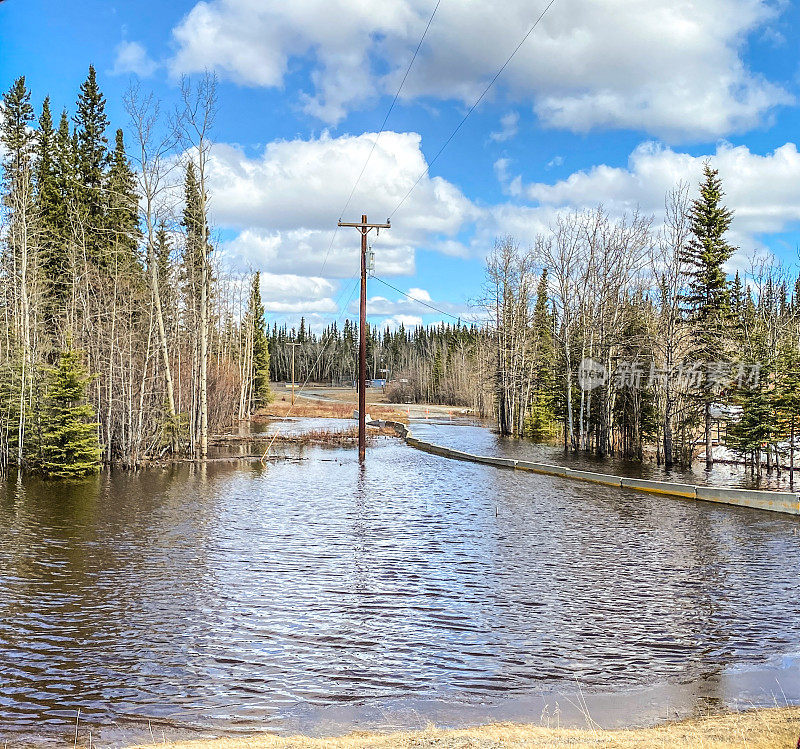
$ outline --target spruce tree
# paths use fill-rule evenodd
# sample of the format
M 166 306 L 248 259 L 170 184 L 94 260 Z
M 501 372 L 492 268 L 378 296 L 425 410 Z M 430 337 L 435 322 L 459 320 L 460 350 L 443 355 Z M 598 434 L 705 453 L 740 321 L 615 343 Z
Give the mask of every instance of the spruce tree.
M 97 435 L 98 424 L 93 422 L 95 415 L 92 406 L 85 402 L 87 384 L 91 381 L 80 361 L 79 354 L 70 347 L 61 352 L 57 366 L 49 374 L 45 402 L 41 452 L 42 456 L 40 468 L 44 474 L 51 477 L 68 478 L 84 476 L 98 471 L 100 466 L 100 448 Z
M 71 131 L 68 115 L 65 109 L 61 114 L 59 124 L 54 137 L 53 173 L 52 177 L 58 200 L 52 207 L 48 223 L 53 234 L 52 241 L 45 254 L 45 281 L 48 299 L 47 304 L 51 311 L 51 326 L 57 333 L 59 312 L 64 310 L 70 289 L 69 279 L 71 262 L 69 248 L 73 240 L 75 211 L 81 209 L 77 206 L 81 191 L 77 167 L 78 160 L 76 139 Z
M 30 93 L 25 84 L 25 77 L 21 76 L 14 83 L 8 92 L 4 94 L 0 106 L 0 140 L 6 151 L 3 169 L 6 181 L 11 184 L 28 170 L 32 154 L 34 142 L 30 127 L 34 119 L 34 111 L 30 101 Z
M 535 440 L 544 440 L 553 435 L 555 423 L 555 400 L 557 389 L 554 374 L 553 317 L 548 306 L 548 272 L 545 268 L 540 276 L 532 321 L 532 331 L 534 339 L 534 388 L 530 410 L 530 414 L 525 426 L 525 432 Z
M 34 177 L 35 175 L 37 207 L 42 221 L 42 227 L 51 232 L 56 229 L 60 199 L 56 177 L 56 132 L 54 128 L 50 104 L 50 98 L 46 97 L 43 102 L 41 113 L 39 117 L 36 135 Z
M 194 164 L 190 160 L 186 169 L 184 188 L 184 207 L 182 224 L 186 231 L 185 263 L 191 277 L 195 279 L 195 284 L 199 281 L 204 249 L 202 245 L 204 217 L 202 211 L 200 196 L 200 186 L 198 181 Z M 206 255 L 209 248 L 205 248 Z
M 163 219 L 158 225 L 155 238 L 155 256 L 157 268 L 158 285 L 165 324 L 168 330 L 171 330 L 172 321 L 173 295 L 172 277 L 170 271 L 172 264 L 172 243 Z
M 137 252 L 141 236 L 138 217 L 138 197 L 136 193 L 136 183 L 134 174 L 125 151 L 123 131 L 118 128 L 115 139 L 115 147 L 108 176 L 108 218 L 109 234 L 118 269 L 138 275 L 141 271 L 141 263 Z
M 67 221 L 66 206 L 74 202 L 77 197 L 79 185 L 77 140 L 72 132 L 67 111 L 63 110 L 60 117 L 59 124 L 55 137 L 55 175 L 57 188 L 65 204 L 64 211 L 60 217 L 62 232 L 67 233 Z
M 108 242 L 105 231 L 107 227 L 107 200 L 103 190 L 109 161 L 106 132 L 109 123 L 105 111 L 105 99 L 99 88 L 94 67 L 90 65 L 86 81 L 81 85 L 74 119 L 77 147 L 80 203 L 89 230 L 86 234 L 87 249 L 89 258 L 101 266 L 108 263 Z
M 66 222 L 64 199 L 59 189 L 57 137 L 53 124 L 49 97 L 45 97 L 36 134 L 36 159 L 34 172 L 36 205 L 41 231 L 41 268 L 43 277 L 45 314 L 48 327 L 51 333 L 55 333 L 58 327 L 56 320 L 59 313 L 65 266 L 64 257 L 64 229 Z
M 717 172 L 707 162 L 704 166 L 704 178 L 700 186 L 700 197 L 693 201 L 690 214 L 691 239 L 688 243 L 683 258 L 688 267 L 688 291 L 685 298 L 691 330 L 691 355 L 695 362 L 703 364 L 706 368 L 728 360 L 730 324 L 730 294 L 724 267 L 735 249 L 726 242 L 725 235 L 731 224 L 733 213 L 722 204 L 723 189 Z M 711 408 L 719 393 L 712 379 L 705 376 L 695 398 L 702 410 L 703 416 L 707 467 L 713 465 L 711 425 Z
M 255 409 L 265 406 L 273 399 L 269 383 L 270 367 L 269 345 L 266 330 L 265 311 L 260 292 L 260 273 L 256 272 L 253 277 L 248 309 L 248 316 L 253 326 L 252 355 L 252 404 Z
M 751 462 L 754 473 L 760 477 L 762 447 L 771 443 L 777 431 L 775 420 L 774 397 L 768 379 L 773 359 L 773 353 L 770 349 L 767 319 L 764 313 L 765 305 L 769 305 L 771 293 L 766 289 L 756 305 L 748 286 L 744 293 L 741 311 L 738 317 L 735 333 L 737 347 L 740 353 L 742 367 L 740 380 L 733 389 L 734 401 L 743 409 L 739 420 L 729 426 L 726 443 L 738 454 Z
M 789 335 L 783 341 L 777 354 L 778 372 L 774 395 L 774 403 L 779 424 L 779 435 L 788 441 L 790 474 L 790 485 L 794 487 L 794 474 L 796 466 L 795 458 L 796 454 L 795 446 L 800 430 L 800 345 L 795 335 Z

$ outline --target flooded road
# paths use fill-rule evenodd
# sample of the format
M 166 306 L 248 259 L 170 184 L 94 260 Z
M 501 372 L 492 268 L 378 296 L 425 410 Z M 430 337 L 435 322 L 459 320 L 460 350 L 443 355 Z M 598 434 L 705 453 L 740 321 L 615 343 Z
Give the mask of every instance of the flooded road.
M 649 721 L 716 707 L 800 700 L 800 521 L 741 508 L 670 499 L 450 460 L 413 450 L 398 440 L 379 438 L 360 468 L 354 450 L 279 447 L 298 461 L 218 463 L 106 475 L 73 485 L 29 480 L 0 488 L 0 740 L 45 742 L 71 735 L 79 708 L 81 729 L 107 745 L 146 738 L 151 730 L 168 737 L 265 730 L 322 733 L 358 727 L 389 728 L 423 724 L 429 719 L 457 726 L 505 717 L 536 722 L 554 707 L 580 721 L 584 703 L 600 723 Z M 416 425 L 414 433 L 471 450 L 498 438 L 476 426 Z
M 789 470 L 767 472 L 765 466 L 761 478 L 751 475 L 749 468 L 737 463 L 716 462 L 710 470 L 706 470 L 704 463 L 698 460 L 690 469 L 675 467 L 669 470 L 656 464 L 654 456 L 648 456 L 641 462 L 625 459 L 618 456 L 600 458 L 588 453 L 565 453 L 563 446 L 536 443 L 529 440 L 504 437 L 470 420 L 457 418 L 449 421 L 438 419 L 422 420 L 414 424 L 414 436 L 444 446 L 480 454 L 543 462 L 628 477 L 668 481 L 698 485 L 706 485 L 786 491 L 800 491 L 800 469 L 795 471 L 794 489 L 790 488 Z

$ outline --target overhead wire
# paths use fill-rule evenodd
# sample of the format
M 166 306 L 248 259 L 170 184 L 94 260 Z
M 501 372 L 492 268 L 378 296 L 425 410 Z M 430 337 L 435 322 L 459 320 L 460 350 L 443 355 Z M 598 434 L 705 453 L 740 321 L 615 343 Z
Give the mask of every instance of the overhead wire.
M 441 2 L 441 0 L 437 1 L 405 72 L 379 130 L 358 176 L 352 188 L 345 204 L 339 214 L 340 219 L 348 208 L 358 185 L 365 172 L 374 152 L 381 134 L 385 131 L 386 125 L 405 84 L 412 67 L 416 59 Z M 320 273 L 321 276 L 325 268 L 339 229 L 338 224 L 335 229 L 325 255 Z
M 441 0 L 437 0 L 434 8 L 429 18 L 426 26 L 409 63 L 391 104 L 387 112 L 380 129 L 376 136 L 371 148 L 340 215 L 344 215 L 351 201 L 357 187 L 369 163 L 377 145 L 379 139 L 384 131 L 390 115 L 393 110 L 423 43 L 441 2 Z
M 391 219 L 408 198 L 449 144 L 454 138 L 471 114 L 477 107 L 517 53 L 534 31 L 556 0 L 550 0 L 539 16 L 503 64 L 498 70 L 480 95 L 471 106 L 433 158 L 429 161 L 426 167 L 390 214 L 388 219 Z
M 436 3 L 395 94 L 360 172 L 352 188 L 345 204 L 339 215 L 344 215 L 363 176 L 374 152 L 381 135 L 385 130 L 389 117 L 397 102 L 411 70 L 429 30 L 442 0 L 437 0 Z M 320 277 L 324 272 L 339 229 L 338 224 L 334 230 L 328 247 L 325 254 L 320 272 Z M 262 463 L 268 454 L 279 431 L 278 429 L 262 458 Z M 354 292 L 353 290 L 337 321 L 341 319 Z M 311 373 L 318 363 L 325 349 L 323 345 L 317 360 L 310 371 Z M 310 378 L 310 374 L 298 392 L 302 393 Z M 292 405 L 283 420 L 284 422 L 290 417 L 293 407 Z
M 446 316 L 458 321 L 460 321 L 462 318 L 440 309 L 426 301 L 416 298 L 405 292 L 381 278 L 373 274 L 370 277 L 378 281 L 389 288 L 406 297 L 412 301 L 428 308 L 438 313 Z
M 479 96 L 473 103 L 445 141 L 389 215 L 389 221 L 404 204 L 447 147 L 451 143 L 471 114 L 475 110 L 534 31 L 557 0 L 550 0 L 514 49 L 497 71 Z M 437 0 L 436 4 L 391 104 L 369 153 L 344 206 L 340 215 L 343 215 L 349 204 L 373 154 L 380 136 L 384 132 L 387 121 L 396 103 L 440 4 L 441 0 Z M 415 302 L 446 316 L 459 320 L 461 319 L 428 303 L 414 297 L 373 274 L 372 277 L 391 289 Z M 337 224 L 324 258 L 320 276 L 324 270 L 339 228 Z M 302 386 L 300 392 L 304 389 L 324 350 L 324 345 L 317 359 Z M 261 460 L 264 461 L 277 435 L 277 431 Z M 349 298 L 338 318 L 340 320 L 349 302 Z M 283 420 L 289 419 L 291 408 Z M 351 300 L 355 289 L 350 294 Z

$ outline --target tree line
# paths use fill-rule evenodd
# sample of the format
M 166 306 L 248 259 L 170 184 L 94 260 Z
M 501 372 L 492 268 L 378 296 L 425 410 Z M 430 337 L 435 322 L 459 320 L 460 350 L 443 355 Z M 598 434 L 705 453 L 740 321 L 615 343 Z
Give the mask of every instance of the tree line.
M 271 400 L 269 380 L 290 380 L 293 352 L 296 380 L 348 384 L 356 380 L 358 328 L 349 319 L 313 333 L 302 319 L 298 329 L 266 325 L 258 274 L 232 276 L 222 270 L 209 221 L 208 161 L 217 102 L 214 76 L 182 82 L 178 106 L 167 111 L 153 96 L 133 87 L 125 95 L 126 126 L 112 131 L 94 68 L 90 67 L 71 114 L 64 108 L 56 117 L 48 96 L 36 113 L 23 76 L 15 82 L 0 103 L 2 182 L 0 198 L 0 470 L 21 469 L 52 475 L 79 475 L 113 462 L 129 467 L 174 454 L 206 457 L 209 435 L 235 418 L 244 419 Z M 800 289 L 797 274 L 775 262 L 754 262 L 745 277 L 727 278 L 724 267 L 735 251 L 726 238 L 734 215 L 724 206 L 720 176 L 707 165 L 696 197 L 684 183 L 666 195 L 664 224 L 654 230 L 652 218 L 634 212 L 613 218 L 601 208 L 564 213 L 526 250 L 509 237 L 498 240 L 486 263 L 484 323 L 367 330 L 368 377 L 389 380 L 387 395 L 396 402 L 439 402 L 494 415 L 500 433 L 562 441 L 566 449 L 639 458 L 650 448 L 664 465 L 687 465 L 700 450 L 713 462 L 712 442 L 721 441 L 746 459 L 756 473 L 788 461 L 793 468 L 800 389 Z
M 493 364 L 494 411 L 501 434 L 563 439 L 564 449 L 641 459 L 647 449 L 653 449 L 660 464 L 685 466 L 703 452 L 707 466 L 713 465 L 713 443 L 723 444 L 746 460 L 755 474 L 788 464 L 793 472 L 800 391 L 800 281 L 796 272 L 772 259 L 754 259 L 745 276 L 728 277 L 724 268 L 736 249 L 726 239 L 734 214 L 724 206 L 722 183 L 718 173 L 707 164 L 696 197 L 681 183 L 666 195 L 664 224 L 655 231 L 652 218 L 634 212 L 613 218 L 602 208 L 560 214 L 549 232 L 538 237 L 532 248 L 524 250 L 511 238 L 500 239 L 487 260 L 485 304 L 491 321 L 487 336 L 492 348 L 482 354 Z
M 366 330 L 367 378 L 373 380 L 387 380 L 386 393 L 390 401 L 401 403 L 410 402 L 427 402 L 471 408 L 483 414 L 489 412 L 492 394 L 481 391 L 479 366 L 486 333 L 482 326 L 470 325 L 457 321 L 452 324 L 442 323 L 429 327 L 419 326 L 409 329 L 402 325 L 394 329 L 368 325 Z M 292 358 L 294 354 L 295 380 L 301 383 L 307 381 L 353 386 L 358 378 L 358 325 L 345 318 L 341 327 L 335 322 L 323 328 L 319 336 L 309 329 L 303 318 L 297 329 L 273 324 L 268 339 L 270 354 L 270 376 L 273 381 L 290 381 L 292 376 Z
M 55 115 L 49 96 L 35 113 L 24 76 L 16 80 L 0 104 L 0 143 L 3 147 L 0 228 L 0 467 L 38 471 L 48 475 L 80 475 L 94 471 L 104 462 L 132 466 L 177 452 L 201 458 L 207 454 L 209 433 L 235 416 L 242 418 L 269 400 L 269 349 L 258 275 L 233 278 L 220 272 L 208 220 L 208 160 L 216 102 L 216 80 L 209 74 L 195 84 L 183 80 L 179 106 L 167 113 L 153 96 L 131 87 L 126 96 L 128 142 L 122 128 L 112 131 L 94 67 L 90 67 L 71 115 L 65 108 Z

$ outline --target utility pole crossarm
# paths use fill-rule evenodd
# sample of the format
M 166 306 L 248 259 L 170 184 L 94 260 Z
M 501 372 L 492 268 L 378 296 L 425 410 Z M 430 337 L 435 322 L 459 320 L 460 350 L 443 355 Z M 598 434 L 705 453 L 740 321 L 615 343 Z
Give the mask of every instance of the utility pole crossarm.
M 341 219 L 338 223 L 338 227 L 348 227 L 364 229 L 368 231 L 373 228 L 379 229 L 382 228 L 391 228 L 390 220 L 389 222 L 388 218 L 386 223 L 377 223 L 355 222 L 342 222 Z

